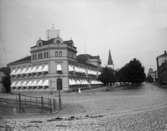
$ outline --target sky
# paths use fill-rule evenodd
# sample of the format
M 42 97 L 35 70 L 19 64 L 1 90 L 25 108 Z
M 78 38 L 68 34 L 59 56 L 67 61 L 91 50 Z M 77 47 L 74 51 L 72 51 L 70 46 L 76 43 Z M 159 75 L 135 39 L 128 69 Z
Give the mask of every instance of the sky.
M 130 61 L 131 59 L 135 58 L 139 59 L 147 71 L 149 67 L 156 69 L 156 57 L 164 52 L 167 48 L 167 0 L 0 0 L 0 66 L 4 66 L 8 63 L 26 56 L 30 55 L 30 47 L 36 44 L 36 42 L 40 37 L 45 40 L 46 38 L 46 30 L 50 28 L 54 24 L 55 28 L 60 30 L 60 36 L 65 40 L 72 39 L 78 51 L 78 54 L 85 53 L 93 55 L 99 55 L 102 61 L 102 65 L 106 65 L 108 57 L 109 49 L 111 50 L 111 54 L 114 62 L 115 68 L 120 68 Z

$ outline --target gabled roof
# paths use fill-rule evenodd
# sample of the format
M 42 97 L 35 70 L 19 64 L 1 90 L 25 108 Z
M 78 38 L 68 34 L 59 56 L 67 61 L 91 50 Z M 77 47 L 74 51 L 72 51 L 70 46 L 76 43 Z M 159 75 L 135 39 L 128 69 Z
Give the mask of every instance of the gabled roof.
M 25 57 L 10 63 L 7 65 L 13 65 L 18 64 L 31 63 L 31 56 L 27 56 Z

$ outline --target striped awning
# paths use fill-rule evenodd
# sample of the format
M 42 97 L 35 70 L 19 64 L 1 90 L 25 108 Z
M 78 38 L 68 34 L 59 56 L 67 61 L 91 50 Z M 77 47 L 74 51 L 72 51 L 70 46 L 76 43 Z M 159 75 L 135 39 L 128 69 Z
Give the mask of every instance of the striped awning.
M 27 71 L 24 73 L 28 74 L 32 72 L 32 67 L 28 67 Z
M 76 83 L 74 79 L 70 79 L 69 81 L 69 85 L 75 85 Z
M 36 73 L 37 71 L 37 66 L 33 66 L 31 72 L 32 73 Z
M 30 86 L 28 87 L 32 86 L 32 81 L 30 81 L 32 80 L 28 81 L 27 86 Z
M 49 80 L 47 79 L 48 80 L 43 80 L 42 86 L 49 86 Z
M 13 81 L 11 85 L 11 87 L 16 87 L 17 82 L 15 81 Z
M 74 69 L 72 65 L 69 65 L 68 68 L 69 71 L 74 71 Z
M 56 68 L 57 66 L 56 70 L 57 68 L 57 71 L 62 71 L 62 67 L 61 64 L 57 64 Z
M 28 68 L 24 67 L 21 72 L 21 74 L 25 74 L 27 69 Z
M 20 68 L 16 70 L 15 74 L 17 75 L 21 73 L 21 68 Z
M 13 69 L 10 74 L 11 75 L 15 75 L 16 73 L 16 69 Z
M 43 82 L 44 81 L 40 80 L 37 82 L 37 86 L 42 86 Z
M 33 80 L 31 86 L 37 86 L 37 80 Z
M 37 72 L 42 72 L 42 65 L 39 65 L 36 71 Z
M 27 81 L 23 81 L 22 84 L 23 87 L 26 87 L 27 85 Z
M 20 87 L 21 85 L 21 81 L 18 81 L 16 85 L 16 87 Z
M 90 70 L 88 70 L 88 74 L 95 75 L 97 74 L 96 71 Z
M 44 72 L 48 72 L 48 65 L 44 65 L 42 71 Z

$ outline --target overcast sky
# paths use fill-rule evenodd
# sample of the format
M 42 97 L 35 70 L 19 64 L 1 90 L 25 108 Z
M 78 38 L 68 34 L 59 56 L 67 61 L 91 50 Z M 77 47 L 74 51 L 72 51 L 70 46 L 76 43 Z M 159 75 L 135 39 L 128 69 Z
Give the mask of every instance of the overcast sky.
M 108 56 L 109 48 L 111 51 L 112 56 L 116 69 L 121 67 L 134 57 L 140 60 L 147 70 L 150 66 L 156 69 L 156 62 L 155 58 L 166 50 L 167 50 L 167 0 L 0 0 L 0 66 L 3 66 L 9 62 L 16 60 L 25 56 L 29 55 L 30 47 L 35 44 L 39 37 L 46 40 L 46 31 L 53 23 L 56 28 L 62 30 L 60 35 L 65 41 L 72 38 L 79 53 L 89 53 L 93 55 L 100 55 L 103 65 L 106 65 Z

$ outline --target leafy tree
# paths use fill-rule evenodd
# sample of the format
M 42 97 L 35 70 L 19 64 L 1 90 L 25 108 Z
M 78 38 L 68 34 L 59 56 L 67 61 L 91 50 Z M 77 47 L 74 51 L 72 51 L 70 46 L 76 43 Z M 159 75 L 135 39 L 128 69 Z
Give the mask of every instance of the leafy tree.
M 106 85 L 114 83 L 116 80 L 115 76 L 115 72 L 112 68 L 104 67 L 102 70 L 101 76 L 100 74 L 98 79 L 104 83 Z
M 10 87 L 11 82 L 10 81 L 10 68 L 8 67 L 2 67 L 1 69 L 0 67 L 0 71 L 4 73 L 5 75 L 2 79 L 2 83 L 5 88 L 5 90 L 8 94 L 11 90 Z
M 117 76 L 118 81 L 123 82 L 139 83 L 142 83 L 145 79 L 145 77 L 144 68 L 139 60 L 135 59 L 132 60 L 118 71 L 116 76 Z

